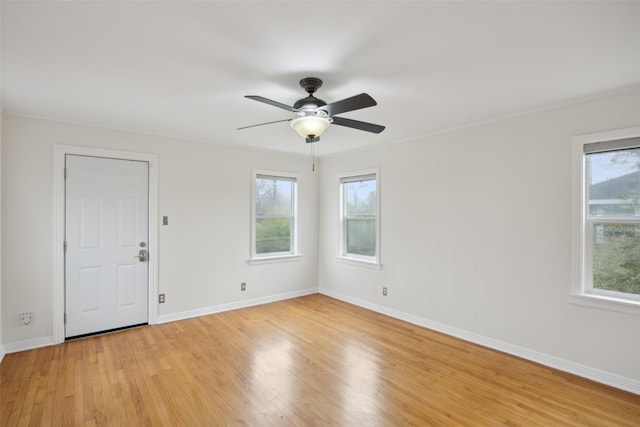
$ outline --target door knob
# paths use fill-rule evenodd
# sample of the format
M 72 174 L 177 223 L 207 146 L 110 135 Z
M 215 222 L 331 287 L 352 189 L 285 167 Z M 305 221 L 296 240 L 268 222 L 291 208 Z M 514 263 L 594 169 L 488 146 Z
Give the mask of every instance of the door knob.
M 147 261 L 148 255 L 147 251 L 144 249 L 140 249 L 139 252 L 139 254 L 133 257 L 139 258 L 140 263 L 141 262 L 143 262 Z

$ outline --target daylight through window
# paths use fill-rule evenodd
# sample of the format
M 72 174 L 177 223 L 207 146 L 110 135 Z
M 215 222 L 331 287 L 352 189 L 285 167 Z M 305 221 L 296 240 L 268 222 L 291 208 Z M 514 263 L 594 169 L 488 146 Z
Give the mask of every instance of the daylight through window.
M 296 253 L 296 190 L 297 178 L 293 176 L 284 176 L 255 173 L 254 202 L 253 257 L 291 255 Z
M 340 177 L 341 191 L 341 256 L 372 262 L 377 262 L 379 249 L 378 224 L 378 186 L 377 173 L 373 172 L 361 175 Z
M 640 137 L 588 144 L 584 144 L 584 192 L 585 196 L 583 241 L 584 247 L 584 292 L 593 294 L 640 301 Z

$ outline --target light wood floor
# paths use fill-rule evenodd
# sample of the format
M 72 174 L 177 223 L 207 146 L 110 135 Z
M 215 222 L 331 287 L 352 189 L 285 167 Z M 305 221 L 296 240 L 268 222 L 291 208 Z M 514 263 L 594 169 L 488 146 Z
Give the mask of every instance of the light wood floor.
M 306 297 L 187 320 L 74 341 L 60 345 L 7 355 L 0 366 L 1 426 L 54 425 L 133 425 L 204 426 L 210 425 L 285 426 L 469 425 L 542 425 L 640 426 L 640 397 L 408 324 L 318 294 Z

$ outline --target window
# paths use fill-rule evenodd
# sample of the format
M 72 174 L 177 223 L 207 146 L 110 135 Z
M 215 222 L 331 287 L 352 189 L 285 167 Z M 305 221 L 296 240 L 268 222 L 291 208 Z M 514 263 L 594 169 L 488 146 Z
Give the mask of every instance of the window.
M 297 226 L 296 216 L 297 184 L 298 179 L 296 175 L 282 173 L 262 171 L 254 171 L 253 192 L 252 258 L 286 257 L 297 254 L 296 230 Z
M 580 236 L 580 267 L 578 295 L 606 301 L 637 305 L 640 309 L 640 136 L 611 139 L 602 136 L 596 140 L 578 139 L 581 159 Z
M 341 247 L 340 256 L 347 259 L 362 261 L 375 264 L 379 264 L 379 211 L 378 170 L 373 170 L 340 177 L 341 217 Z

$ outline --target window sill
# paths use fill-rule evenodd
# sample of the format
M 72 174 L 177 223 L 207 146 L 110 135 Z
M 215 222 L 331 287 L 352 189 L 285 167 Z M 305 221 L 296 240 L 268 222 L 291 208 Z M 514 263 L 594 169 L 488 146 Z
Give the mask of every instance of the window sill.
M 573 304 L 609 310 L 620 312 L 628 314 L 640 315 L 640 301 L 634 301 L 599 295 L 578 293 L 571 293 L 567 295 L 568 301 Z
M 363 259 L 353 258 L 342 256 L 337 256 L 336 259 L 338 262 L 364 267 L 377 270 L 381 270 L 382 266 L 383 265 L 376 261 L 371 261 Z
M 269 256 L 252 258 L 248 260 L 248 264 L 253 265 L 268 264 L 272 263 L 287 262 L 299 261 L 303 258 L 301 254 L 297 254 L 295 255 L 289 255 Z

